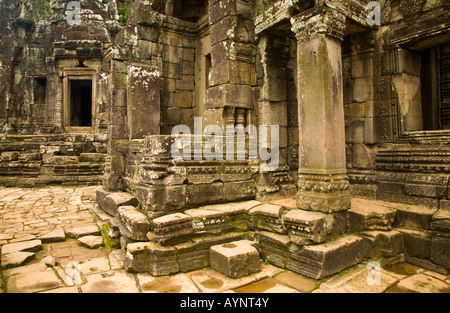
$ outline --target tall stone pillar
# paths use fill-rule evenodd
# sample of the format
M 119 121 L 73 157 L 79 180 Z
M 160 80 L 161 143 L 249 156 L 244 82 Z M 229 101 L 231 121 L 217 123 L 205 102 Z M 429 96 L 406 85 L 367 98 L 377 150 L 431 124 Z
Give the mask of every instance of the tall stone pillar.
M 345 28 L 345 15 L 326 7 L 317 7 L 299 14 L 291 19 L 292 29 L 297 38 L 298 90 L 299 142 L 299 174 L 297 200 L 297 205 L 300 209 L 329 213 L 349 209 L 351 199 L 347 189 L 349 185 L 346 168 L 344 111 L 343 102 L 342 53 L 341 44 L 343 40 L 343 32 Z

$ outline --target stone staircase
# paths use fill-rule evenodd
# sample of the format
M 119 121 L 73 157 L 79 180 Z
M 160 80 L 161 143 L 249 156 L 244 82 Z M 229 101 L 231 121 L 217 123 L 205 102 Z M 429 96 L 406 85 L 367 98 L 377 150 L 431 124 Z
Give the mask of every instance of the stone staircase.
M 393 264 L 406 261 L 444 274 L 450 274 L 449 246 L 450 238 L 450 211 L 361 199 L 353 199 L 351 210 L 329 214 L 297 210 L 294 198 L 265 202 L 254 200 L 204 206 L 171 213 L 150 220 L 134 196 L 124 192 L 109 193 L 100 186 L 97 190 L 97 201 L 99 205 L 94 211 L 103 235 L 106 247 L 111 250 L 121 248 L 126 251 L 125 268 L 130 272 L 148 272 L 154 276 L 161 276 L 200 269 L 211 265 L 210 255 L 213 247 L 244 240 L 255 243 L 261 259 L 272 264 L 318 280 L 330 276 L 368 259 L 378 260 L 381 264 Z

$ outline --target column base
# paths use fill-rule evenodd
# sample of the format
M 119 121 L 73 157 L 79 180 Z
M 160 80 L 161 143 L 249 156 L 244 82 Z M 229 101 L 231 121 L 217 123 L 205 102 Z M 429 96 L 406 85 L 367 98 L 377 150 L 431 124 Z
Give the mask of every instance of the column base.
M 298 191 L 296 199 L 297 207 L 304 210 L 311 211 L 326 213 L 338 212 L 350 209 L 351 205 L 351 197 L 349 193 L 345 191 L 332 193 L 325 193 L 310 191 Z

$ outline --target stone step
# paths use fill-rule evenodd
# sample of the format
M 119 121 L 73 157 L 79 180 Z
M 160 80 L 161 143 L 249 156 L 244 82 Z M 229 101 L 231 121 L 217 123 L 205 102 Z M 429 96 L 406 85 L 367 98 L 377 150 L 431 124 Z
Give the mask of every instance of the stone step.
M 384 231 L 372 230 L 370 231 L 365 231 L 358 234 L 364 239 L 365 247 L 365 257 L 370 258 L 378 257 L 382 257 L 386 258 L 393 257 L 404 252 L 404 243 L 403 234 L 396 230 L 388 231 Z
M 133 206 L 122 206 L 117 209 L 118 216 L 117 218 L 121 221 L 122 225 L 124 225 L 130 234 L 128 238 L 137 241 L 147 241 L 147 233 L 151 230 L 151 225 L 146 215 L 139 211 Z
M 96 200 L 102 210 L 108 214 L 117 218 L 118 214 L 118 208 L 122 206 L 131 206 L 136 207 L 140 204 L 135 197 L 129 193 L 125 192 L 110 192 L 106 190 L 102 187 L 98 187 L 96 190 Z
M 364 257 L 364 239 L 358 236 L 352 235 L 345 235 L 328 242 L 319 245 L 303 246 L 292 244 L 290 248 L 290 255 L 291 259 L 287 261 L 286 268 L 293 271 L 308 277 L 316 279 L 321 279 L 330 276 L 350 267 L 363 261 Z
M 173 245 L 184 242 L 188 241 L 191 239 L 194 232 L 192 220 L 194 219 L 190 216 L 182 213 L 175 213 L 154 219 L 152 223 L 153 230 L 152 230 L 158 243 L 164 246 L 169 245 Z
M 191 241 L 185 242 L 172 246 L 163 246 L 157 243 L 151 242 L 138 242 L 128 244 L 126 250 L 125 267 L 128 271 L 141 273 L 148 272 L 154 276 L 163 276 L 173 274 L 179 272 L 186 272 L 203 268 L 210 265 L 209 250 L 211 246 L 223 244 L 244 239 L 247 234 L 240 232 L 201 238 L 195 238 Z
M 299 245 L 307 245 L 315 243 L 321 243 L 325 241 L 327 236 L 325 226 L 326 215 L 322 213 L 306 211 L 297 209 L 295 209 L 288 212 L 283 218 L 283 223 L 288 232 L 288 234 L 292 242 Z
M 348 212 L 348 229 L 355 232 L 367 230 L 392 230 L 393 224 L 395 217 L 395 210 L 389 208 L 385 206 L 381 205 L 376 201 L 367 200 L 363 199 L 352 199 L 351 208 Z
M 212 268 L 228 277 L 236 279 L 256 273 L 261 271 L 261 264 L 259 251 L 249 242 L 244 240 L 223 244 L 210 247 L 210 262 Z
M 420 229 L 429 230 L 433 215 L 439 210 L 437 209 L 431 208 L 424 206 L 418 206 L 402 204 L 392 204 L 396 210 L 396 215 L 394 225 L 394 227 Z
M 281 205 L 277 205 L 265 203 L 251 209 L 249 212 L 249 222 L 252 228 L 258 230 L 264 230 L 282 234 L 287 234 L 287 230 L 283 226 L 282 217 L 286 211 Z

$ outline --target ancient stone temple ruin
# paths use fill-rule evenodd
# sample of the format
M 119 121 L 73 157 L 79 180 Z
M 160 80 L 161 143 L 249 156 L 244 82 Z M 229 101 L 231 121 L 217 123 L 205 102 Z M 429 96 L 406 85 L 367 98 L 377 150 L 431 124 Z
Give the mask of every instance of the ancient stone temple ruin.
M 108 250 L 125 249 L 125 268 L 131 272 L 149 272 L 157 277 L 211 266 L 229 277 L 240 277 L 259 270 L 261 260 L 315 279 L 327 277 L 370 258 L 389 263 L 406 261 L 447 275 L 450 270 L 450 2 L 445 0 L 382 0 L 378 1 L 348 0 L 87 0 L 74 1 L 52 0 L 0 1 L 0 98 L 1 142 L 0 183 L 7 186 L 36 187 L 52 184 L 99 184 L 95 211 Z

